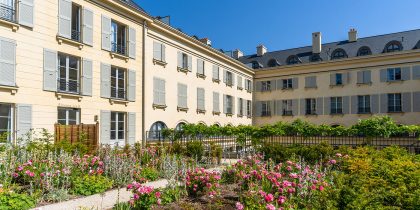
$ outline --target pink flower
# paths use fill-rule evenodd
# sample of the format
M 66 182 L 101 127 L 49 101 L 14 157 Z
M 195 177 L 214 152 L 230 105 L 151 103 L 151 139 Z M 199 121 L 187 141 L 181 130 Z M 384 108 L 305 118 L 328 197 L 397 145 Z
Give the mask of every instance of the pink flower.
M 22 171 L 23 169 L 22 165 L 21 167 L 20 165 L 18 168 L 18 171 Z
M 267 210 L 276 210 L 275 206 L 272 204 L 267 204 L 266 207 Z
M 11 175 L 15 178 L 17 178 L 19 176 L 18 173 L 14 173 Z
M 286 197 L 284 196 L 280 196 L 278 199 L 278 203 L 281 204 L 285 203 L 286 199 Z
M 320 191 L 323 191 L 324 189 L 325 188 L 321 185 L 319 188 Z
M 336 160 L 333 159 L 328 162 L 333 165 L 336 164 Z
M 158 190 L 155 194 L 156 197 L 159 198 L 160 198 L 161 194 Z
M 342 157 L 342 154 L 341 153 L 337 153 L 336 156 L 338 157 Z
M 241 202 L 236 202 L 236 210 L 243 210 L 244 208 L 243 204 L 239 203 Z
M 157 202 L 158 205 L 161 205 L 161 199 L 158 199 Z
M 274 201 L 274 196 L 270 193 L 271 194 L 267 194 L 264 199 L 265 199 L 265 201 L 269 203 L 270 202 Z

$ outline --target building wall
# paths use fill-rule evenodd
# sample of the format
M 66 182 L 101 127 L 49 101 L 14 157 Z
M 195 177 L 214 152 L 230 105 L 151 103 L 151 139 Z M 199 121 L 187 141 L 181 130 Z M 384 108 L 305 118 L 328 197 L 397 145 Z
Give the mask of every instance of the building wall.
M 90 124 L 95 124 L 95 116 L 100 117 L 100 110 L 108 110 L 124 112 L 132 112 L 136 113 L 136 140 L 140 141 L 141 137 L 141 101 L 142 97 L 141 92 L 141 86 L 142 76 L 141 72 L 142 60 L 142 34 L 143 29 L 140 18 L 127 16 L 128 13 L 123 14 L 119 14 L 117 10 L 109 11 L 110 6 L 105 3 L 96 3 L 93 1 L 73 0 L 73 2 L 93 11 L 93 46 L 85 46 L 81 49 L 76 45 L 65 42 L 59 44 L 57 37 L 58 31 L 58 14 L 59 6 L 57 0 L 45 0 L 41 1 L 37 1 L 34 10 L 34 27 L 30 28 L 21 26 L 16 31 L 12 31 L 8 24 L 0 24 L 0 36 L 16 41 L 16 77 L 17 93 L 13 95 L 7 88 L 0 88 L 0 103 L 25 104 L 32 104 L 32 124 L 33 128 L 45 128 L 52 132 L 54 123 L 57 123 L 57 107 L 72 107 L 81 109 L 81 123 Z M 83 96 L 80 101 L 76 98 L 63 96 L 60 100 L 57 96 L 55 92 L 43 91 L 43 85 L 44 81 L 43 77 L 44 53 L 44 49 L 53 50 L 71 55 L 89 59 L 93 61 L 92 96 Z M 109 99 L 100 98 L 101 76 L 101 62 L 136 71 L 136 102 L 120 103 L 111 104 Z M 136 50 L 137 54 L 135 58 L 126 60 L 118 58 L 111 58 L 110 53 L 101 49 L 101 15 L 105 15 L 136 30 Z
M 203 123 L 207 125 L 219 124 L 223 126 L 228 124 L 235 125 L 247 125 L 252 123 L 251 118 L 246 116 L 238 117 L 237 98 L 239 97 L 248 100 L 252 100 L 252 93 L 245 90 L 238 90 L 237 75 L 242 76 L 242 84 L 247 79 L 252 80 L 253 72 L 238 62 L 228 58 L 228 62 L 217 57 L 214 53 L 207 50 L 201 50 L 198 44 L 191 45 L 187 42 L 182 40 L 167 32 L 153 26 L 149 28 L 145 48 L 146 48 L 145 97 L 145 127 L 146 131 L 150 130 L 152 124 L 158 121 L 164 122 L 168 128 L 175 128 L 177 124 L 181 122 L 192 123 Z M 164 79 L 166 83 L 165 87 L 166 95 L 166 109 L 153 108 L 153 77 Z M 178 82 L 187 85 L 188 97 L 188 106 L 189 110 L 186 112 L 177 110 L 178 100 L 177 95 L 178 93 L 177 88 Z M 187 73 L 177 71 L 178 59 L 178 51 L 182 51 L 192 57 L 192 71 Z M 153 63 L 153 48 L 154 42 L 165 44 L 166 66 Z M 233 116 L 227 116 L 223 111 L 223 94 L 232 95 L 235 99 L 235 110 Z M 205 92 L 205 107 L 206 113 L 197 113 L 197 88 L 204 88 Z M 228 70 L 234 73 L 235 83 L 234 87 L 228 87 L 223 81 L 223 70 Z M 219 92 L 219 99 L 220 115 L 213 115 L 213 91 Z M 202 59 L 206 63 L 204 64 L 206 79 L 197 77 L 197 59 Z M 212 77 L 212 70 L 214 64 L 219 66 L 219 73 L 220 83 L 213 82 Z
M 348 100 L 349 114 L 335 115 L 326 114 L 324 109 L 322 114 L 312 115 L 305 115 L 301 110 L 302 101 L 298 99 L 297 113 L 293 116 L 284 116 L 276 114 L 272 114 L 272 116 L 262 117 L 255 108 L 253 123 L 256 125 L 271 124 L 280 121 L 290 122 L 297 119 L 301 119 L 318 124 L 341 125 L 349 126 L 355 123 L 360 119 L 368 118 L 375 114 L 392 116 L 397 123 L 410 124 L 420 124 L 420 105 L 419 101 L 420 93 L 420 82 L 419 78 L 414 78 L 420 64 L 420 50 L 408 51 L 332 61 L 313 64 L 305 64 L 271 68 L 256 71 L 255 80 L 255 87 L 260 86 L 256 83 L 263 81 L 291 78 L 297 78 L 298 82 L 298 88 L 290 90 L 277 90 L 262 92 L 256 89 L 254 99 L 255 105 L 260 101 L 286 100 L 291 99 L 320 98 L 324 98 L 323 108 L 325 109 L 325 99 L 334 96 L 379 95 L 379 102 L 376 113 L 370 114 L 357 114 L 352 105 L 352 96 Z M 381 100 L 384 95 L 389 93 L 407 93 L 409 100 L 403 100 L 402 106 L 410 110 L 400 113 L 389 113 L 385 110 L 381 109 Z M 405 81 L 393 82 L 383 82 L 380 78 L 380 73 L 382 69 L 392 68 L 395 67 L 400 67 L 404 69 L 408 69 L 410 73 L 410 79 Z M 333 73 L 348 73 L 349 77 L 348 83 L 341 86 L 330 86 L 330 75 Z M 371 84 L 357 84 L 357 71 L 370 70 L 372 79 Z M 305 76 L 316 76 L 317 80 L 317 88 L 305 88 Z

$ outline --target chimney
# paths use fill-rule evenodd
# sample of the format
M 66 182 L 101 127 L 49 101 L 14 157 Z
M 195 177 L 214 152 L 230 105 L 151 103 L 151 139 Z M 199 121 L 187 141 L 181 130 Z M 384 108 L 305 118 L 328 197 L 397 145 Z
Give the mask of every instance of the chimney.
M 263 45 L 261 44 L 257 46 L 257 56 L 262 56 L 267 52 L 267 48 Z
M 240 59 L 238 58 L 243 57 L 243 52 L 238 49 L 235 49 L 232 54 L 232 57 L 235 59 Z
M 200 39 L 201 42 L 209 46 L 213 45 L 211 44 L 211 40 L 210 40 L 207 38 L 204 38 Z
M 357 30 L 353 28 L 349 30 L 348 34 L 349 40 L 347 41 L 352 42 L 356 42 L 357 40 Z
M 317 54 L 321 53 L 322 48 L 321 45 L 322 47 L 321 39 L 322 35 L 321 32 L 315 32 L 313 33 L 312 34 L 312 53 Z

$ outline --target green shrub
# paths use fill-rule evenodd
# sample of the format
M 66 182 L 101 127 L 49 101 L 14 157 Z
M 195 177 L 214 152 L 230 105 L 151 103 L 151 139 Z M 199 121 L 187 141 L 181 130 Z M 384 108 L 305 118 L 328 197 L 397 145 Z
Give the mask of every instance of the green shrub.
M 0 209 L 3 210 L 24 210 L 29 209 L 35 207 L 35 199 L 30 196 L 26 194 L 21 194 L 13 192 L 0 192 Z
M 73 179 L 72 186 L 72 191 L 74 194 L 87 196 L 104 192 L 112 187 L 113 181 L 109 179 L 106 177 L 99 175 L 86 175 L 82 177 L 77 177 Z
M 150 167 L 146 167 L 141 169 L 140 176 L 148 181 L 154 181 L 158 179 L 159 177 L 159 173 L 157 169 Z
M 165 188 L 162 192 L 161 198 L 162 202 L 163 206 L 164 205 L 179 201 L 181 197 L 186 195 L 186 191 L 185 188 L 181 187 L 176 187 L 174 188 Z
M 186 144 L 186 154 L 187 156 L 195 159 L 198 161 L 200 161 L 201 160 L 204 153 L 204 147 L 201 141 L 195 140 L 197 141 L 191 141 Z

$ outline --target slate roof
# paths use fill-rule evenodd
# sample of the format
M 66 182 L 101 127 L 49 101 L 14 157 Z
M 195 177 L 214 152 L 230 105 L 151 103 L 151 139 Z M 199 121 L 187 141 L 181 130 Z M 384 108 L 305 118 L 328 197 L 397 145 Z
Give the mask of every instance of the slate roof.
M 132 8 L 142 12 L 144 13 L 148 13 L 145 10 L 132 0 L 119 0 L 122 2 L 126 4 Z
M 420 49 L 420 29 L 407 31 L 375 36 L 360 38 L 355 42 L 349 42 L 348 40 L 329 43 L 322 44 L 322 50 L 319 55 L 323 61 L 331 60 L 331 56 L 334 50 L 340 48 L 344 50 L 349 58 L 358 56 L 356 55 L 360 47 L 366 46 L 370 48 L 372 55 L 383 53 L 386 45 L 392 41 L 397 41 L 401 43 L 403 47 L 403 51 L 405 50 Z M 297 55 L 302 63 L 309 63 L 312 56 L 312 46 L 306 46 L 304 47 L 268 52 L 262 56 L 257 56 L 256 54 L 244 56 L 237 60 L 249 65 L 253 62 L 258 62 L 259 68 L 267 68 L 269 60 L 275 59 L 280 66 L 287 65 L 287 60 L 290 56 Z

